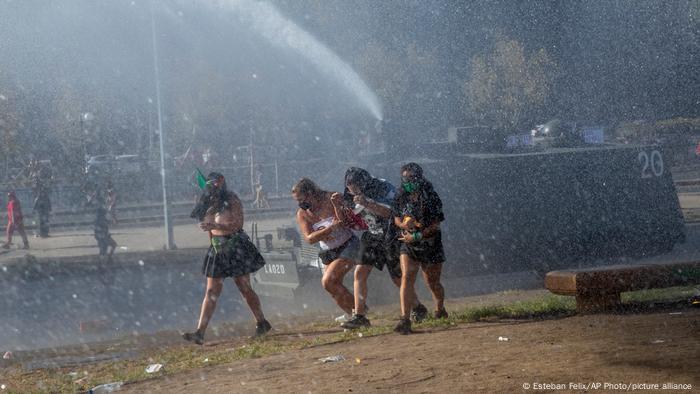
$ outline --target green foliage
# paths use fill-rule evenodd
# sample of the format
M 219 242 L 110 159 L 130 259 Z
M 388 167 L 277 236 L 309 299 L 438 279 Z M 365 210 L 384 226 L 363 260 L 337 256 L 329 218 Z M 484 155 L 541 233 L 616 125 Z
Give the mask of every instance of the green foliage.
M 506 133 L 511 133 L 519 128 L 527 126 L 543 112 L 550 94 L 556 65 L 543 48 L 527 54 L 524 47 L 519 41 L 502 36 L 496 40 L 492 53 L 474 56 L 471 61 L 471 71 L 469 79 L 462 86 L 465 97 L 467 114 L 478 123 L 494 127 Z

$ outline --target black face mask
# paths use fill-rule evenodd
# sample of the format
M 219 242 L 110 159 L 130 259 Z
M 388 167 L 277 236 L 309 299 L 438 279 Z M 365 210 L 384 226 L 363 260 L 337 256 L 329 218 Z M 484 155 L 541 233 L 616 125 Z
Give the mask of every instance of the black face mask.
M 299 202 L 298 206 L 300 206 L 298 207 L 304 210 L 307 210 L 311 208 L 311 203 L 310 203 L 306 201 L 301 201 L 303 202 Z

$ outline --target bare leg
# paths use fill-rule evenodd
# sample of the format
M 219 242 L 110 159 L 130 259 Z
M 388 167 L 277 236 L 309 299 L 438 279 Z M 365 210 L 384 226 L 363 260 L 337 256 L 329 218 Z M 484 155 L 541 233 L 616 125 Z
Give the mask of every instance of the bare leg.
M 417 273 L 419 269 L 419 264 L 410 258 L 408 255 L 402 254 L 400 257 L 402 273 L 400 293 L 401 315 L 403 319 L 409 319 L 411 310 L 414 305 L 416 305 L 417 296 L 415 290 L 415 282 L 417 277 Z
M 352 313 L 352 309 L 354 305 L 354 297 L 342 283 L 344 277 L 352 268 L 354 264 L 352 261 L 341 258 L 333 261 L 327 266 L 321 281 L 323 287 L 332 297 L 340 308 L 348 314 Z
M 203 335 L 206 330 L 215 310 L 217 301 L 222 291 L 224 278 L 207 278 L 207 287 L 204 299 L 202 303 L 199 320 L 197 328 L 197 332 Z
M 368 277 L 373 267 L 372 265 L 357 265 L 354 274 L 354 297 L 355 313 L 359 315 L 365 315 L 366 311 L 365 310 L 367 295 L 368 291 L 367 282 Z
M 440 281 L 442 267 L 442 263 L 437 264 L 422 264 L 423 277 L 425 281 L 432 293 L 436 308 L 436 311 L 440 311 L 444 309 L 444 289 Z
M 400 290 L 402 281 L 402 278 L 400 277 L 395 277 L 390 275 L 390 277 L 392 281 L 399 290 Z M 416 296 L 415 301 L 411 308 L 412 309 L 419 305 L 420 303 L 420 301 L 417 295 L 416 293 Z
M 257 322 L 261 322 L 265 320 L 265 318 L 262 309 L 260 300 L 258 296 L 252 288 L 250 281 L 250 276 L 251 275 L 247 274 L 239 277 L 236 277 L 233 279 L 241 294 L 243 296 L 247 303 Z

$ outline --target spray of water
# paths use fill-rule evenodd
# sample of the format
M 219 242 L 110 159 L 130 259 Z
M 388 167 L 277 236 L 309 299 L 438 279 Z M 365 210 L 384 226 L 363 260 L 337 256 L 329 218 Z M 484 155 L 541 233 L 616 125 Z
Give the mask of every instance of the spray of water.
M 298 53 L 306 58 L 321 72 L 336 80 L 368 110 L 376 120 L 383 120 L 381 105 L 377 97 L 357 73 L 336 54 L 317 40 L 310 34 L 285 17 L 271 4 L 264 2 L 252 0 L 227 0 L 220 3 L 223 7 L 229 8 L 237 14 L 244 23 L 250 24 L 250 28 L 259 34 L 275 46 L 286 48 Z

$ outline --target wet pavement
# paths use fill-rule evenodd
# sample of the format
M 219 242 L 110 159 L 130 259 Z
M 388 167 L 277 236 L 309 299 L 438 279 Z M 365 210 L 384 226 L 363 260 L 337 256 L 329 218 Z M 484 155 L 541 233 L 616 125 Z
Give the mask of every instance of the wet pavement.
M 179 249 L 175 251 L 163 251 L 164 230 L 159 227 L 116 228 L 112 233 L 119 246 L 112 262 L 99 260 L 92 232 L 85 231 L 56 232 L 48 239 L 30 239 L 32 247 L 29 251 L 13 249 L 0 255 L 0 343 L 3 349 L 17 351 L 106 340 L 127 334 L 146 333 L 171 329 L 179 330 L 190 329 L 195 326 L 206 282 L 200 272 L 203 255 L 208 243 L 207 235 L 191 223 L 174 226 L 175 241 Z M 466 278 L 444 278 L 447 298 L 507 290 L 541 288 L 543 279 L 536 272 L 525 271 Z M 213 323 L 250 319 L 250 313 L 232 282 L 227 281 Z M 618 261 L 625 263 L 700 259 L 700 225 L 688 225 L 687 243 L 678 246 L 669 254 L 642 259 Z M 275 235 L 277 227 L 293 225 L 293 216 L 285 216 L 258 220 L 259 237 L 268 232 L 274 233 L 274 243 L 282 242 Z M 267 314 L 278 314 L 290 309 L 290 300 L 268 299 L 263 301 Z M 380 280 L 389 288 L 391 297 L 396 292 L 385 273 L 378 272 L 369 279 Z M 421 297 L 429 301 L 428 292 L 422 287 Z M 325 299 L 319 285 L 318 297 Z M 252 220 L 245 227 L 249 233 Z

